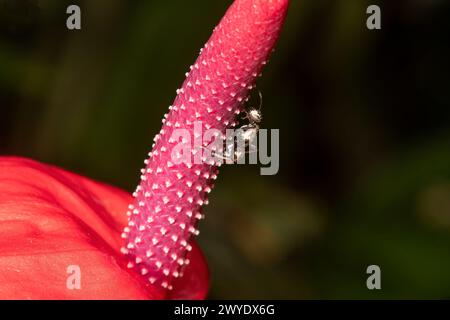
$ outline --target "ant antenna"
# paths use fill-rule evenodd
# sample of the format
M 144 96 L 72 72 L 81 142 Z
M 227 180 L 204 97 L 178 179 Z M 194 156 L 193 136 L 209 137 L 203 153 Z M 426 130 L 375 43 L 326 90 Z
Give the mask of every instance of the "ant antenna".
M 263 103 L 263 97 L 261 91 L 258 91 L 259 96 L 260 100 L 260 103 L 258 109 L 260 111 L 262 107 Z

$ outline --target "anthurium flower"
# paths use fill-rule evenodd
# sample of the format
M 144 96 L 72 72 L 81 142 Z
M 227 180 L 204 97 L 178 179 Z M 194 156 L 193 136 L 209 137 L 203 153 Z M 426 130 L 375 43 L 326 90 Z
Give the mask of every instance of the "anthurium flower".
M 211 191 L 218 174 L 218 163 L 206 161 L 201 154 L 202 149 L 192 149 L 189 155 L 200 161 L 180 161 L 179 146 L 191 146 L 189 139 L 175 140 L 175 131 L 180 129 L 194 139 L 202 138 L 195 129 L 215 129 L 222 133 L 235 125 L 235 116 L 241 112 L 246 99 L 276 42 L 287 10 L 288 0 L 236 0 L 231 6 L 195 62 L 168 113 L 163 120 L 163 126 L 142 169 L 141 181 L 133 195 L 55 167 L 20 158 L 0 157 L 0 299 L 201 299 L 206 296 L 209 284 L 209 274 L 205 260 L 192 237 L 198 234 L 197 223 L 203 216 L 200 208 L 208 203 L 207 194 Z M 71 270 L 78 272 L 79 284 L 73 289 L 67 283 Z

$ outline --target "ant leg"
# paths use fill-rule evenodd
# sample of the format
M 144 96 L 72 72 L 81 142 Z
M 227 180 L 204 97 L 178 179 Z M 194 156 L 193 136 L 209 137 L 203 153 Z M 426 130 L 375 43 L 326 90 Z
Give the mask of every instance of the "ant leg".
M 210 152 L 211 157 L 214 159 L 219 159 L 224 161 L 227 163 L 234 163 L 235 161 L 233 158 L 219 154 L 216 150 L 211 150 L 206 147 L 202 146 L 201 148 Z

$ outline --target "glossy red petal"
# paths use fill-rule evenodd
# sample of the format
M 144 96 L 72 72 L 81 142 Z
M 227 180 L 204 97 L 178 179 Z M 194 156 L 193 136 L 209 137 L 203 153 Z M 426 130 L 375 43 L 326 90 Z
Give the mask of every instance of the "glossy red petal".
M 121 243 L 120 232 L 126 222 L 126 207 L 131 198 L 126 192 L 93 181 L 57 168 L 21 158 L 0 158 L 0 299 L 158 299 L 165 298 L 160 291 L 144 283 L 126 268 L 126 262 L 119 250 Z M 191 288 L 179 286 L 179 291 L 183 298 L 203 298 L 207 290 L 209 280 L 205 276 L 206 264 L 196 246 L 192 253 L 193 262 L 186 275 L 185 285 L 192 285 L 191 279 L 197 284 Z M 72 265 L 79 265 L 81 273 L 81 290 L 69 290 L 66 285 L 68 277 L 67 268 Z M 197 276 L 197 272 L 201 272 L 202 276 Z M 175 298 L 178 291 L 174 291 Z

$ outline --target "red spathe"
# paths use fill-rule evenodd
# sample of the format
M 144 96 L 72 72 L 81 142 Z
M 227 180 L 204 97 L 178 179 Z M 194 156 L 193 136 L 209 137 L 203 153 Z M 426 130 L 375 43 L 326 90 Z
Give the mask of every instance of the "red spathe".
M 178 279 L 170 296 L 164 296 L 160 288 L 154 288 L 126 268 L 126 260 L 120 249 L 122 241 L 119 234 L 127 222 L 126 211 L 132 196 L 119 189 L 96 182 L 52 166 L 46 165 L 28 159 L 0 157 L 0 299 L 162 299 L 166 298 L 183 299 L 204 299 L 208 288 L 208 272 L 206 262 L 195 243 L 190 254 L 191 263 L 187 267 L 183 278 Z M 72 265 L 79 265 L 81 273 L 81 289 L 68 290 L 66 283 L 69 276 L 66 269 Z

